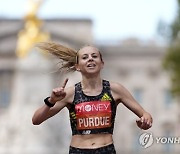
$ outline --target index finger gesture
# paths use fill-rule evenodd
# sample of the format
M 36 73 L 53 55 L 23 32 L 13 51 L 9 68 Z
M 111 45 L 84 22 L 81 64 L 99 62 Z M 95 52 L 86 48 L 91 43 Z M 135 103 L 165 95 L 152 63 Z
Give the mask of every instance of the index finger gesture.
M 66 88 L 65 87 L 68 81 L 68 78 L 66 78 L 62 86 L 62 88 Z

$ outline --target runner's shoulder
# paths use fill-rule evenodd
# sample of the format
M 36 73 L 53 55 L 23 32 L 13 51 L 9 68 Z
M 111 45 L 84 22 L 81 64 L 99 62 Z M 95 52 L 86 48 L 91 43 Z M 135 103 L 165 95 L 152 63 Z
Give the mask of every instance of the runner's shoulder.
M 118 92 L 118 91 L 123 89 L 123 85 L 117 82 L 111 81 L 110 82 L 110 87 L 112 91 Z

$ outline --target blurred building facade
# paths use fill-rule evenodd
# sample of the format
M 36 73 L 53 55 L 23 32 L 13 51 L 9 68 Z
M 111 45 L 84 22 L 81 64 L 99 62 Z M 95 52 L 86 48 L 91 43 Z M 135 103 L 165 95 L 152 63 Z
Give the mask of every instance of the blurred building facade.
M 93 36 L 93 24 L 91 20 L 87 19 L 52 19 L 44 21 L 43 29 L 50 34 L 51 40 L 73 48 L 78 49 L 84 45 L 89 44 L 95 44 L 100 50 L 104 58 L 105 64 L 102 75 L 105 79 L 122 83 L 132 94 L 136 99 L 145 109 L 151 113 L 154 119 L 153 127 L 149 130 L 145 131 L 138 129 L 135 123 L 137 116 L 121 104 L 118 107 L 114 135 L 114 140 L 117 151 L 117 154 L 140 154 L 153 152 L 157 154 L 166 153 L 176 153 L 180 152 L 180 143 L 165 143 L 165 140 L 160 143 L 156 143 L 156 137 L 180 137 L 179 112 L 178 104 L 172 97 L 170 93 L 170 81 L 167 74 L 163 71 L 161 62 L 166 51 L 166 47 L 158 46 L 152 43 L 144 45 L 135 40 L 127 40 L 115 45 L 101 45 L 94 43 Z M 49 95 L 52 89 L 60 84 L 67 75 L 69 79 L 68 87 L 81 80 L 80 74 L 76 73 L 64 75 L 58 72 L 57 64 L 58 60 L 50 56 L 33 49 L 25 58 L 21 59 L 17 58 L 15 52 L 17 41 L 17 34 L 23 27 L 23 21 L 13 19 L 0 19 L 0 127 L 0 154 L 66 154 L 68 151 L 71 135 L 68 113 L 67 109 L 63 109 L 60 113 L 38 126 L 33 126 L 31 120 L 34 111 L 43 104 L 43 99 Z M 141 147 L 139 143 L 139 137 L 144 132 L 153 134 L 154 138 L 154 144 L 150 147 L 146 149 Z

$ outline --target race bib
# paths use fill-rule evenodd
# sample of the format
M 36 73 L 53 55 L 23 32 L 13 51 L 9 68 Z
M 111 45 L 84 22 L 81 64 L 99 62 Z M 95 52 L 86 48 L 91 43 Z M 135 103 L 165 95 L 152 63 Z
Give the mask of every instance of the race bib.
M 91 102 L 85 102 L 78 104 L 75 106 L 77 122 L 77 128 L 78 130 L 85 129 L 89 129 L 104 128 L 111 127 L 111 106 L 110 101 L 93 101 Z

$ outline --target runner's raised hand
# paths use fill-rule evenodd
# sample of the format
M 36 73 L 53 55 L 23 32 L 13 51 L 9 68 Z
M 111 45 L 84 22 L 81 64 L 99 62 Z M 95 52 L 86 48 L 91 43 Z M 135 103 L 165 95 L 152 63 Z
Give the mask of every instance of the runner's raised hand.
M 65 88 L 68 81 L 68 78 L 66 78 L 62 86 L 56 88 L 52 90 L 51 97 L 50 95 L 49 102 L 50 102 L 55 104 L 56 102 L 61 100 L 66 96 L 66 92 L 64 91 L 64 87 Z

